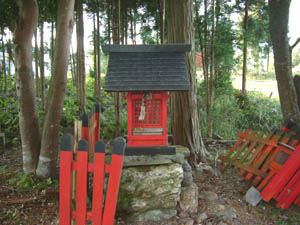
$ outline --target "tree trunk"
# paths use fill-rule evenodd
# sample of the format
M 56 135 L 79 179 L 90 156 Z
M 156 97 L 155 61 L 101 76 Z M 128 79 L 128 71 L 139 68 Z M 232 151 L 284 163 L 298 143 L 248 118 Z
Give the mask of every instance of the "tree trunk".
M 188 43 L 192 44 L 192 48 L 191 52 L 186 54 L 188 75 L 190 82 L 191 90 L 188 92 L 177 92 L 172 94 L 171 102 L 172 110 L 171 120 L 172 132 L 175 144 L 183 145 L 189 147 L 194 163 L 200 160 L 205 161 L 206 159 L 206 150 L 202 140 L 201 131 L 199 125 L 199 121 L 197 107 L 197 87 L 195 65 L 194 39 L 193 20 L 193 7 L 192 0 L 168 0 L 168 43 Z
M 165 43 L 164 42 L 165 37 L 164 33 L 165 29 L 165 0 L 160 0 L 160 11 L 161 27 L 160 36 L 161 40 L 161 44 Z
M 45 23 L 41 22 L 40 33 L 40 59 L 39 64 L 40 62 L 40 69 L 41 87 L 41 93 L 42 110 L 45 110 L 46 94 L 46 89 L 45 91 L 46 85 L 45 81 L 44 62 L 44 24 Z
M 112 19 L 113 25 L 113 37 L 112 35 L 113 40 L 113 44 L 120 44 L 120 0 L 113 0 L 113 15 Z M 120 95 L 119 93 L 115 93 L 114 96 L 114 107 L 115 113 L 116 127 L 116 131 L 115 135 L 118 136 L 120 136 L 121 132 L 120 131 Z
M 96 21 L 96 17 L 94 13 L 93 16 L 93 36 L 94 52 L 94 83 L 95 81 L 94 88 L 94 95 L 97 99 L 98 85 L 98 77 L 97 60 L 98 56 L 97 51 L 98 41 L 97 43 L 97 38 Z
M 74 0 L 60 0 L 59 2 L 57 18 L 57 25 L 54 58 L 54 72 L 52 78 L 52 90 L 49 97 L 49 104 L 44 123 L 43 130 L 41 153 L 39 158 L 39 162 L 37 171 L 37 175 L 44 178 L 51 176 L 55 176 L 57 158 L 59 146 L 59 142 L 58 140 L 61 117 L 67 85 L 67 81 L 68 59 L 69 55 L 71 38 L 73 27 Z
M 83 14 L 83 0 L 78 0 L 77 5 L 77 21 L 76 25 L 77 39 L 77 74 L 78 84 L 77 88 L 78 92 L 78 98 L 80 113 L 84 114 L 86 110 L 85 107 L 85 62 L 84 41 L 84 35 Z
M 39 62 L 38 58 L 39 58 L 38 46 L 37 33 L 37 28 L 34 34 L 35 40 L 35 52 L 34 50 L 35 56 L 35 84 L 36 96 L 39 97 Z
M 2 55 L 3 59 L 2 64 L 2 70 L 4 77 L 4 93 L 7 93 L 8 88 L 7 83 L 7 78 L 6 63 L 6 57 L 4 37 L 4 29 L 2 32 Z
M 54 46 L 54 41 L 55 43 L 54 36 L 55 27 L 55 23 L 52 19 L 51 24 L 51 48 L 50 52 L 51 62 L 51 77 L 53 74 L 53 70 L 54 54 L 55 49 Z
M 248 35 L 248 0 L 245 0 L 245 9 L 244 22 L 244 26 L 243 43 L 243 61 L 242 84 L 242 93 L 245 94 L 246 92 L 246 85 L 247 67 L 247 55 Z
M 213 119 L 211 114 L 212 114 L 213 103 L 214 99 L 213 95 L 213 91 L 214 71 L 214 49 L 215 29 L 215 0 L 212 0 L 212 4 L 211 9 L 212 7 L 212 13 L 211 17 L 212 21 L 211 26 L 211 34 L 210 41 L 211 39 L 210 54 L 210 70 L 208 88 L 208 96 L 207 101 L 208 99 L 207 106 L 207 132 L 209 137 L 212 137 L 213 131 Z
M 292 76 L 290 54 L 290 48 L 287 35 L 288 31 L 289 9 L 290 4 L 290 0 L 283 0 L 279 1 L 275 0 L 269 0 L 270 12 L 270 31 L 272 43 L 273 44 L 274 60 L 276 76 L 282 113 L 284 119 L 292 118 L 296 121 L 299 121 L 300 116 L 299 111 L 297 104 L 297 98 Z
M 99 10 L 97 13 L 97 77 L 98 83 L 97 88 L 98 86 L 97 93 L 97 99 L 101 105 L 101 73 L 101 54 L 100 49 L 101 45 L 100 40 L 100 19 Z
M 112 12 L 111 7 L 112 9 L 111 4 L 111 0 L 107 0 L 107 10 L 106 8 L 107 16 L 107 29 L 108 41 L 110 45 L 111 43 L 111 19 L 112 15 L 111 17 Z
M 16 80 L 17 84 L 17 92 L 19 100 L 19 121 L 21 137 L 23 157 L 23 169 L 26 174 L 35 172 L 37 166 L 40 149 L 40 127 L 35 98 L 35 93 L 32 66 L 32 38 L 37 26 L 38 12 L 38 8 L 36 0 L 19 0 L 17 2 L 19 10 L 19 16 L 14 33 L 14 41 L 16 62 L 17 78 Z

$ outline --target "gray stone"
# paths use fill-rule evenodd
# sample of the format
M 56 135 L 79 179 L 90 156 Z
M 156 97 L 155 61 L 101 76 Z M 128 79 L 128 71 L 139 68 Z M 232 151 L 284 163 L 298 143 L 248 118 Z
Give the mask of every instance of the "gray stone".
M 178 153 L 177 151 L 176 155 L 166 155 L 165 157 L 171 160 L 172 162 L 181 164 L 182 165 L 183 165 L 185 161 L 185 157 L 183 153 Z
M 183 217 L 187 215 L 190 215 L 197 212 L 198 208 L 198 186 L 194 183 L 192 183 L 192 185 L 188 187 L 183 187 L 181 190 L 179 206 L 178 209 L 180 218 L 181 217 Z
M 261 201 L 262 197 L 260 196 L 260 192 L 254 187 L 253 186 L 247 191 L 246 196 L 246 200 L 250 205 L 255 206 Z
M 183 172 L 182 165 L 175 163 L 170 164 L 153 166 L 144 166 L 123 168 L 120 184 L 117 208 L 117 212 L 125 212 L 133 221 L 135 216 L 137 221 L 141 221 L 151 219 L 164 218 L 164 212 L 168 218 L 176 215 L 176 206 L 180 199 L 181 183 L 183 179 Z
M 194 220 L 191 218 L 183 218 L 178 221 L 180 225 L 193 225 L 194 224 Z
M 186 159 L 188 159 L 190 156 L 190 152 L 188 148 L 180 145 L 176 145 L 176 153 L 180 153 L 183 154 Z
M 186 172 L 191 172 L 192 170 L 191 166 L 190 165 L 186 159 L 185 161 L 182 167 L 183 167 L 183 171 Z
M 193 177 L 192 172 L 185 172 L 183 173 L 184 177 L 182 182 L 182 186 L 185 187 L 190 186 L 193 182 Z
M 203 212 L 197 216 L 195 221 L 197 222 L 195 223 L 201 223 L 207 219 L 208 219 L 208 216 L 206 212 Z
M 225 207 L 225 209 L 221 211 L 217 212 L 217 214 L 216 215 L 221 217 L 225 217 L 227 219 L 232 220 L 237 218 L 237 216 L 235 208 L 231 207 Z
M 195 174 L 198 178 L 199 177 L 203 175 L 203 173 L 209 174 L 213 176 L 219 176 L 221 175 L 220 171 L 215 168 L 213 168 L 208 164 L 202 163 L 201 162 L 195 170 Z
M 199 193 L 199 198 L 205 200 L 211 201 L 215 201 L 218 200 L 218 195 L 216 193 L 209 191 L 203 191 Z
M 156 210 L 151 210 L 141 213 L 134 214 L 127 217 L 126 220 L 129 222 L 135 222 L 133 223 L 141 222 L 152 221 L 156 222 L 168 220 L 173 219 L 175 218 L 177 213 L 176 209 L 154 209 Z

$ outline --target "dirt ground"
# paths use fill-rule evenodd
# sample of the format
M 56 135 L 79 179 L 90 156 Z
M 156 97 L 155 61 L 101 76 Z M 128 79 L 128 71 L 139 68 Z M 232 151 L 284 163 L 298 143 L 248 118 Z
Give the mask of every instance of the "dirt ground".
M 251 206 L 245 202 L 245 194 L 251 185 L 247 183 L 240 177 L 235 169 L 230 168 L 216 176 L 209 173 L 204 173 L 200 176 L 195 177 L 195 181 L 199 188 L 199 196 L 203 193 L 211 192 L 216 194 L 217 199 L 211 201 L 199 198 L 199 204 L 198 213 L 190 218 L 195 222 L 189 224 L 224 225 L 272 225 L 289 224 L 300 225 L 300 207 L 294 205 L 288 210 L 281 210 L 275 207 L 275 202 L 266 203 L 262 202 L 256 207 Z M 58 186 L 58 182 L 49 179 L 45 181 L 41 181 L 34 177 L 30 176 L 24 176 L 21 172 L 21 150 L 17 148 L 3 149 L 3 147 L 0 152 L 0 225 L 21 225 L 25 224 L 34 225 L 41 224 L 45 225 L 58 224 L 59 195 Z M 207 147 L 212 153 L 228 147 L 215 143 Z M 188 224 L 187 221 L 178 218 L 171 221 L 167 221 L 160 224 Z M 218 214 L 219 208 L 224 211 L 230 211 L 229 215 L 223 214 Z M 202 222 L 196 222 L 199 215 L 204 216 Z M 119 218 L 117 224 L 127 224 Z M 215 161 L 212 160 L 211 166 L 215 167 Z M 158 225 L 159 223 L 152 223 Z

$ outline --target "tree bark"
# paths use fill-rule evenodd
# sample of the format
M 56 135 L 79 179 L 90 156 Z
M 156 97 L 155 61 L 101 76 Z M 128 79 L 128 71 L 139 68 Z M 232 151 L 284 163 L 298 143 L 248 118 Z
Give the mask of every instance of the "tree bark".
M 67 79 L 68 61 L 70 50 L 71 34 L 72 36 L 73 24 L 74 0 L 60 0 L 59 2 L 57 20 L 57 25 L 54 56 L 54 72 L 52 78 L 52 91 L 50 92 L 48 109 L 45 118 L 43 129 L 41 153 L 39 158 L 39 162 L 37 171 L 37 175 L 44 178 L 51 176 L 51 177 L 55 176 L 56 166 L 59 144 L 58 140 L 60 123 L 64 102 L 67 85 Z
M 97 93 L 97 99 L 101 106 L 101 100 L 102 102 L 101 95 L 101 54 L 100 49 L 101 45 L 100 40 L 100 19 L 99 10 L 97 13 L 97 63 L 97 77 L 98 83 L 97 88 L 98 86 Z
M 35 40 L 35 48 L 34 52 L 35 56 L 35 84 L 36 96 L 39 97 L 39 51 L 38 47 L 37 32 L 37 28 L 34 34 Z
M 161 39 L 161 44 L 165 43 L 164 42 L 165 37 L 164 33 L 165 29 L 165 0 L 160 0 L 160 11 L 161 27 L 160 37 Z
M 42 110 L 45 110 L 46 94 L 46 87 L 44 67 L 44 24 L 45 23 L 41 22 L 40 33 L 40 62 L 39 60 L 40 65 L 40 69 L 41 87 L 41 93 Z
M 245 8 L 244 25 L 243 43 L 243 64 L 242 81 L 242 93 L 245 94 L 246 92 L 246 85 L 247 67 L 247 55 L 248 35 L 248 0 L 245 0 Z
M 38 6 L 36 0 L 19 0 L 17 2 L 19 10 L 19 15 L 14 32 L 14 40 L 17 75 L 16 83 L 17 81 L 17 93 L 19 100 L 19 121 L 21 137 L 23 157 L 23 169 L 26 174 L 35 172 L 37 166 L 40 149 L 40 127 L 35 98 L 35 93 L 32 66 L 32 38 L 37 26 L 38 12 Z
M 215 66 L 214 64 L 215 58 L 214 54 L 214 50 L 215 28 L 215 0 L 212 0 L 212 7 L 211 5 L 212 11 L 212 15 L 211 17 L 212 21 L 211 26 L 211 34 L 210 41 L 211 39 L 210 54 L 210 70 L 208 88 L 208 96 L 207 101 L 208 99 L 207 106 L 207 132 L 209 137 L 212 137 L 213 131 L 213 124 L 212 111 L 214 99 L 213 93 L 214 71 Z
M 199 122 L 197 107 L 197 87 L 195 65 L 194 37 L 193 22 L 193 7 L 192 0 L 168 0 L 168 43 L 188 43 L 192 44 L 192 51 L 186 54 L 188 76 L 189 78 L 191 89 L 189 92 L 177 92 L 172 94 L 171 103 L 172 111 L 171 120 L 172 132 L 175 144 L 183 145 L 189 147 L 194 162 L 206 160 L 206 150 L 202 140 L 202 137 Z
M 55 49 L 54 46 L 54 41 L 55 43 L 54 36 L 55 27 L 55 23 L 52 19 L 51 24 L 51 49 L 50 53 L 51 61 L 51 77 L 53 74 L 53 70 L 54 54 Z
M 3 59 L 2 64 L 3 69 L 2 70 L 4 77 L 4 93 L 7 93 L 8 88 L 7 79 L 6 61 L 5 43 L 4 40 L 4 29 L 2 32 L 2 55 Z
M 77 88 L 78 92 L 78 98 L 80 113 L 84 114 L 86 110 L 85 107 L 85 102 L 86 98 L 85 93 L 85 62 L 84 41 L 84 35 L 83 14 L 83 0 L 78 0 L 77 3 L 77 21 L 76 25 L 77 41 L 77 74 L 78 84 Z
M 282 113 L 284 119 L 292 118 L 296 121 L 299 121 L 300 116 L 299 109 L 297 105 L 297 98 L 292 76 L 290 54 L 290 48 L 287 35 L 288 31 L 289 9 L 290 4 L 290 0 L 269 0 L 270 11 L 270 31 L 272 43 L 273 44 L 274 60 L 276 76 L 278 87 L 280 101 Z

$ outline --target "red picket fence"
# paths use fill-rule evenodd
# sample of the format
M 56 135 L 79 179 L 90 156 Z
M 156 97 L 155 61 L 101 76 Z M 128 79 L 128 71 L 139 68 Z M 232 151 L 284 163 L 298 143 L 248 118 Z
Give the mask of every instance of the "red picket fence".
M 277 206 L 286 209 L 293 203 L 300 205 L 300 134 L 299 136 L 300 129 L 297 125 L 290 121 L 287 125 L 282 126 L 280 130 L 266 136 L 263 132 L 252 131 L 248 129 L 244 132 L 237 133 L 240 138 L 228 152 L 220 156 L 221 162 L 220 166 L 224 168 L 227 165 L 233 165 L 240 170 L 240 174 L 244 177 L 245 180 L 251 180 L 252 183 L 261 193 L 262 198 L 267 201 L 273 198 L 278 202 Z
M 73 157 L 73 139 L 72 135 L 68 134 L 63 137 L 61 142 L 60 163 L 60 225 L 70 225 L 72 220 L 75 220 L 76 225 L 83 225 L 90 220 L 92 225 L 113 225 L 117 200 L 119 186 L 123 162 L 125 147 L 125 140 L 122 138 L 117 138 L 114 142 L 113 151 L 110 164 L 105 164 L 105 144 L 101 141 L 97 142 L 94 147 L 95 151 L 93 163 L 89 161 L 88 152 L 89 147 L 87 141 L 83 139 L 79 141 L 77 145 L 78 150 L 76 161 Z M 75 206 L 72 202 L 72 175 L 73 171 L 76 171 L 76 191 Z M 87 192 L 90 185 L 93 191 L 91 210 L 87 210 Z M 106 195 L 104 197 L 104 178 L 105 174 L 109 174 Z M 88 173 L 93 173 L 93 182 L 91 186 L 88 181 Z

